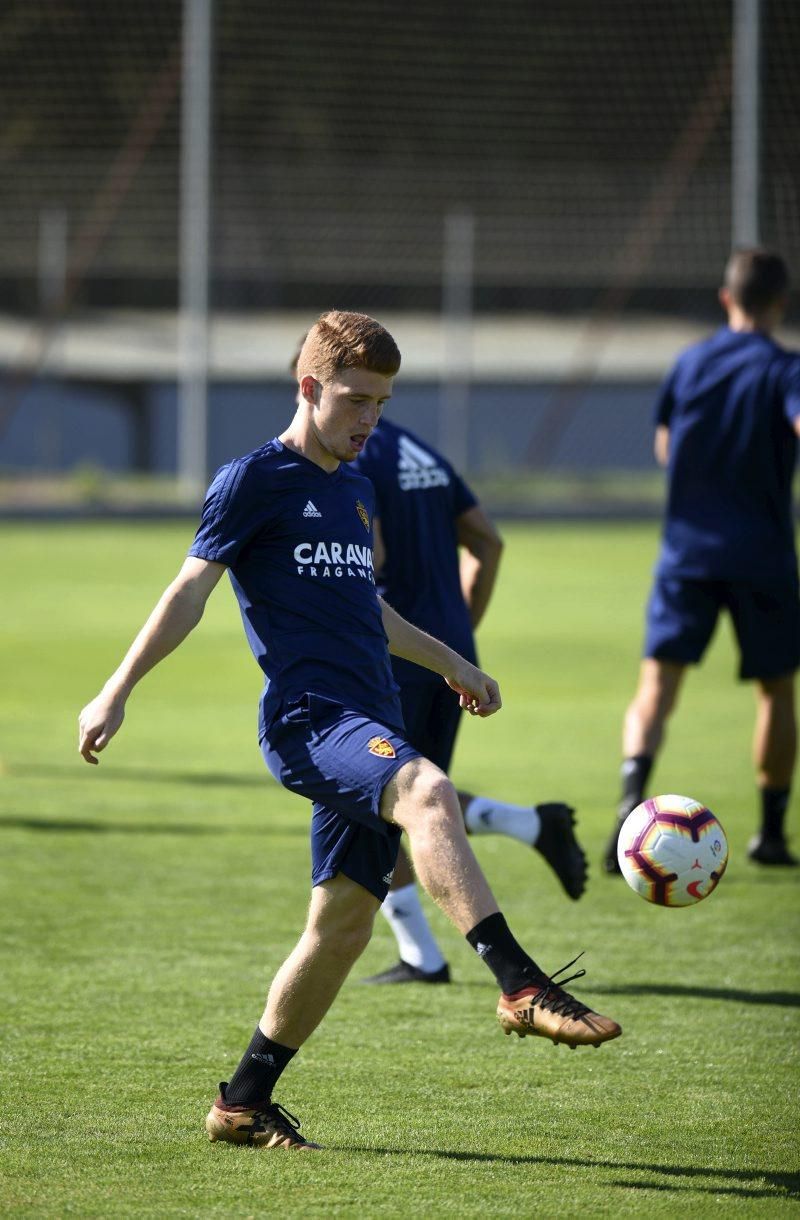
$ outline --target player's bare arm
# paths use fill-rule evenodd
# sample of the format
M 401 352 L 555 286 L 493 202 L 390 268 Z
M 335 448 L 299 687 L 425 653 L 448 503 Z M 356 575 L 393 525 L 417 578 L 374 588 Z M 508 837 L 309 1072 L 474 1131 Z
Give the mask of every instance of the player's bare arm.
M 660 424 L 656 427 L 654 443 L 654 454 L 659 465 L 663 467 L 667 467 L 669 460 L 669 451 L 670 431 L 668 426 L 664 424 Z
M 133 642 L 121 664 L 104 685 L 103 689 L 81 712 L 79 718 L 79 752 L 87 763 L 97 765 L 100 760 L 95 756 L 103 750 L 123 723 L 127 699 L 137 682 L 180 644 L 200 621 L 208 598 L 226 569 L 224 565 L 189 556 L 174 581 L 168 587 Z
M 498 683 L 444 644 L 415 627 L 379 598 L 390 652 L 440 674 L 451 688 L 459 694 L 461 707 L 474 715 L 484 717 L 494 714 L 502 705 Z
M 386 550 L 379 518 L 374 517 L 372 522 L 373 528 L 373 555 L 374 571 L 379 574 L 382 570 L 386 560 Z
M 502 538 L 486 512 L 480 505 L 474 505 L 456 518 L 457 541 L 461 549 L 460 572 L 462 592 L 469 611 L 473 629 L 478 626 L 488 607 L 496 582 L 503 546 Z

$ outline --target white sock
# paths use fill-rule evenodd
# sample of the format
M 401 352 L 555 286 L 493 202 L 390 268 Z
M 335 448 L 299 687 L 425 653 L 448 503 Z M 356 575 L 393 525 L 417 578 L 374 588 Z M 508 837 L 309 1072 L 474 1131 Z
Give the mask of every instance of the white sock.
M 466 828 L 470 834 L 499 834 L 511 837 L 532 846 L 537 842 L 540 833 L 541 819 L 535 807 L 514 805 L 497 801 L 490 798 L 474 797 L 467 807 L 464 815 Z
M 445 962 L 422 909 L 416 884 L 413 882 L 403 887 L 389 892 L 380 909 L 391 927 L 397 942 L 401 959 L 410 965 L 430 973 L 441 969 Z

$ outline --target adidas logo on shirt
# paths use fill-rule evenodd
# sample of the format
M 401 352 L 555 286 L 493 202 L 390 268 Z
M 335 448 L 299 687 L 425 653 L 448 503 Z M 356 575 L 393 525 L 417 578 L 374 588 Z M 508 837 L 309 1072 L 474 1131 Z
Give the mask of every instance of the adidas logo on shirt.
M 450 481 L 449 473 L 438 464 L 432 455 L 406 436 L 400 436 L 398 443 L 398 479 L 401 490 L 423 490 L 448 485 Z
M 309 499 L 303 513 L 304 518 L 321 518 L 322 514 Z

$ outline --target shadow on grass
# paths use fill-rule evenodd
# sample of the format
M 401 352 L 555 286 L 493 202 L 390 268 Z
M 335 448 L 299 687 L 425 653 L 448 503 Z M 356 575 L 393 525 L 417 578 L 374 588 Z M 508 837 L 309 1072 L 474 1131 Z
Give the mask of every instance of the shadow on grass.
M 277 830 L 267 826 L 241 825 L 223 823 L 217 824 L 203 824 L 164 822 L 137 822 L 40 818 L 15 816 L 11 817 L 0 817 L 0 830 L 28 830 L 46 833 L 86 833 L 101 834 L 205 836 L 240 835 L 267 836 L 273 834 L 308 837 L 308 820 L 299 817 L 297 827 L 288 827 L 285 821 Z
M 720 988 L 674 984 L 645 983 L 602 986 L 593 986 L 591 991 L 606 995 L 623 995 L 638 996 L 647 995 L 732 1001 L 747 1004 L 789 1007 L 800 1007 L 800 993 L 785 991 L 752 991 L 739 988 Z
M 123 766 L 112 763 L 87 769 L 87 765 L 80 759 L 73 765 L 63 765 L 36 763 L 30 765 L 6 764 L 6 775 L 30 778 L 52 778 L 82 781 L 92 776 L 93 783 L 99 778 L 104 782 L 119 781 L 130 781 L 148 783 L 168 783 L 192 785 L 206 787 L 262 787 L 272 782 L 266 770 L 260 775 L 240 775 L 235 773 L 170 771 L 147 767 Z
M 560 1157 L 491 1154 L 430 1148 L 420 1149 L 326 1145 L 331 1151 L 336 1147 L 342 1151 L 370 1153 L 381 1155 L 424 1156 L 473 1163 L 487 1163 L 509 1165 L 546 1165 L 594 1170 L 599 1169 L 657 1174 L 667 1178 L 711 1178 L 730 1185 L 696 1185 L 689 1186 L 668 1182 L 617 1181 L 613 1184 L 626 1189 L 655 1190 L 692 1190 L 712 1194 L 727 1194 L 747 1198 L 800 1198 L 800 1174 L 759 1168 L 747 1170 L 715 1167 L 626 1162 Z M 765 1182 L 768 1186 L 758 1186 L 758 1182 Z

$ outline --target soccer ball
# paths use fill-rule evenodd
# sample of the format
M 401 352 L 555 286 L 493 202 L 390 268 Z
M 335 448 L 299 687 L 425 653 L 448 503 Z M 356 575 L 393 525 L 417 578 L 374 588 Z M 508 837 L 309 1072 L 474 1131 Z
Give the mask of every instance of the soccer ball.
M 623 824 L 618 839 L 617 852 L 620 869 L 630 887 L 649 902 L 669 907 L 681 907 L 694 904 L 705 898 L 715 889 L 725 870 L 728 860 L 728 847 L 725 834 L 716 816 L 701 803 L 687 797 L 669 794 L 645 800 L 632 811 Z

